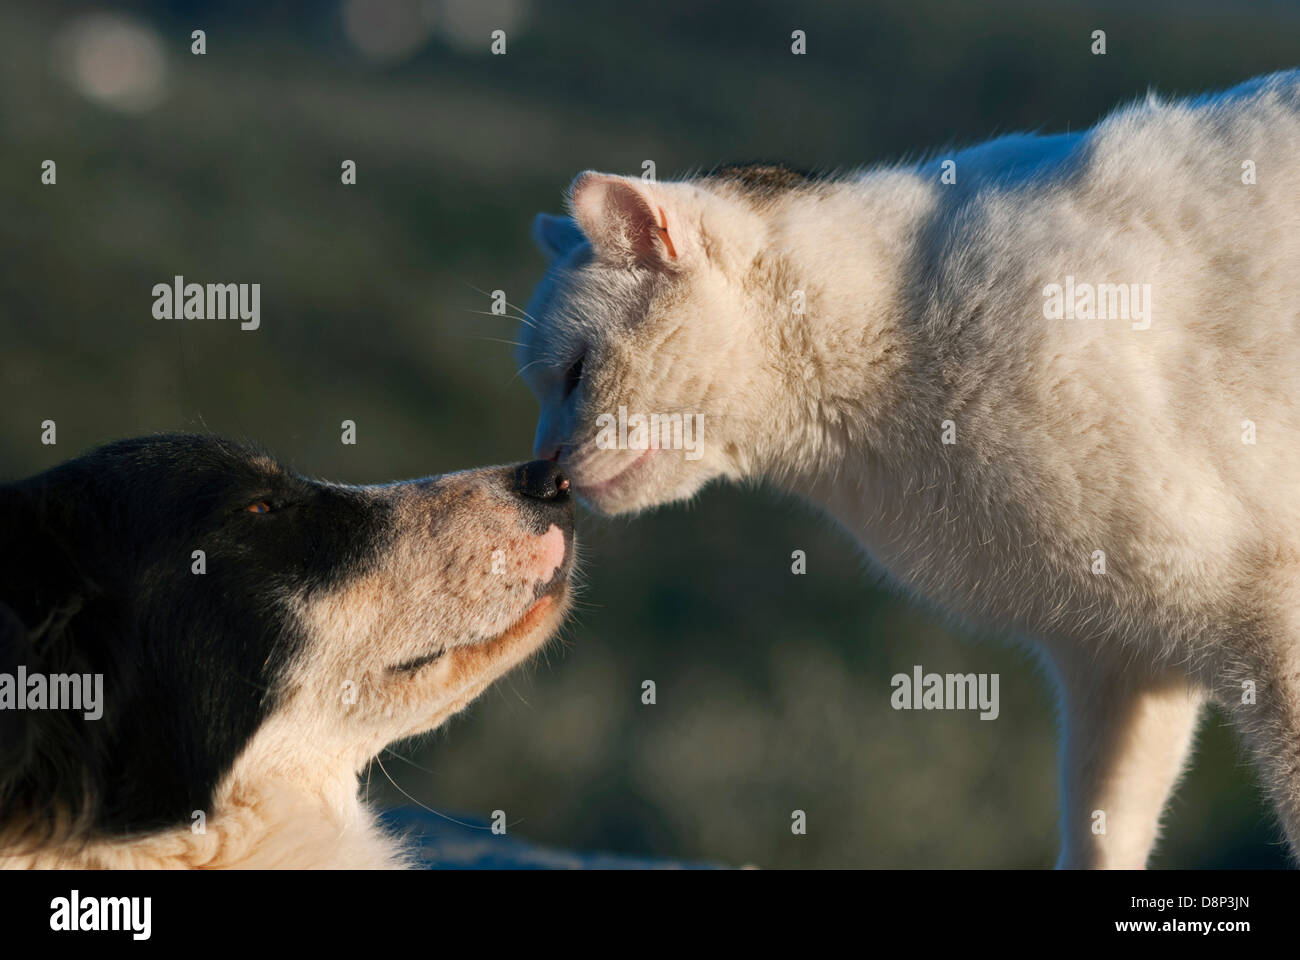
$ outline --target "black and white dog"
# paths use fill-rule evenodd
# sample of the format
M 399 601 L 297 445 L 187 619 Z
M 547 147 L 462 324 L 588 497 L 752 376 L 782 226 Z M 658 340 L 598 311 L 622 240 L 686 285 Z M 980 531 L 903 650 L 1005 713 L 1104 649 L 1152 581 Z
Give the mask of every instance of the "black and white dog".
M 552 462 L 488 468 L 389 485 L 356 487 L 305 479 L 251 448 L 210 437 L 174 435 L 120 441 L 0 490 L 0 867 L 385 867 L 405 864 L 401 844 L 381 830 L 358 797 L 358 772 L 391 740 L 433 729 L 539 647 L 557 630 L 569 603 L 574 541 L 568 482 Z

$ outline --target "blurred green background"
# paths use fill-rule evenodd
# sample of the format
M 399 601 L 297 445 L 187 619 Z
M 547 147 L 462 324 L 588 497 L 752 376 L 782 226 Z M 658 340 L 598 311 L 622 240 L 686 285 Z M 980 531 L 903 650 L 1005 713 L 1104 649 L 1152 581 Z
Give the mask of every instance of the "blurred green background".
M 585 167 L 637 174 L 652 159 L 662 179 L 725 161 L 769 159 L 820 169 L 868 164 L 1017 129 L 1076 130 L 1152 86 L 1165 93 L 1209 90 L 1295 64 L 1296 3 L 779 2 L 611 4 L 522 0 L 370 0 L 301 4 L 153 2 L 92 7 L 62 2 L 0 4 L 0 476 L 25 476 L 113 437 L 182 428 L 257 439 L 302 471 L 343 481 L 374 482 L 528 457 L 536 405 L 513 371 L 514 322 L 482 314 L 495 288 L 524 305 L 544 265 L 528 239 L 535 211 L 559 211 L 563 187 Z M 397 745 L 383 764 L 407 793 L 433 808 L 481 817 L 503 808 L 518 835 L 562 847 L 772 867 L 1047 867 L 1057 852 L 1055 738 L 1050 683 L 1027 655 L 997 638 L 967 638 L 868 583 L 853 547 L 810 510 L 761 490 L 711 489 L 693 505 L 620 522 L 581 517 L 586 591 L 574 621 L 539 664 L 508 678 L 434 736 Z M 1173 803 L 1158 866 L 1280 866 L 1284 850 L 1235 739 L 1215 714 L 1205 726 L 1195 765 Z M 1001 674 L 1001 717 L 989 723 L 968 712 L 893 712 L 889 677 L 916 664 L 935 671 Z M 234 321 L 155 321 L 150 287 L 178 274 L 197 282 L 261 282 L 262 329 L 243 334 Z M 404 802 L 376 767 L 369 780 L 372 799 Z M 42 420 L 58 421 L 57 447 L 39 444 Z M 489 55 L 490 31 L 506 29 L 507 55 Z M 808 575 L 790 575 L 791 550 L 807 550 Z M 339 422 L 357 421 L 358 445 L 340 445 Z M 808 55 L 790 55 L 790 32 L 807 31 Z M 1107 55 L 1089 54 L 1091 30 L 1107 31 Z M 808 812 L 808 835 L 790 834 L 794 808 Z M 206 30 L 207 54 L 191 55 L 191 30 Z M 357 185 L 340 184 L 340 163 L 357 162 Z M 645 679 L 657 681 L 658 705 L 640 704 Z M 40 184 L 45 159 L 57 161 L 57 185 Z

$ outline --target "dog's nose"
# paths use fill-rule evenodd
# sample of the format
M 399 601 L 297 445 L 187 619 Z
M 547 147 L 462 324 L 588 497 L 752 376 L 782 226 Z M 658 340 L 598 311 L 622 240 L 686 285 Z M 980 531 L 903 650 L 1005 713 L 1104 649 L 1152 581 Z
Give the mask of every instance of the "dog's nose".
M 525 498 L 558 505 L 569 500 L 570 481 L 557 464 L 549 460 L 537 460 L 519 465 L 514 472 L 514 491 Z

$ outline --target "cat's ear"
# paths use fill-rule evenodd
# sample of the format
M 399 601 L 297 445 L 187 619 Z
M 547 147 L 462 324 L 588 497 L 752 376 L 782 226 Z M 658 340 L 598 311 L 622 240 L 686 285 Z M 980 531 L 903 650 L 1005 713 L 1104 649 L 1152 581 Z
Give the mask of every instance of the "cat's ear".
M 572 218 L 543 213 L 539 213 L 534 220 L 532 230 L 534 241 L 546 256 L 553 261 L 566 255 L 586 240 L 581 230 Z
M 588 171 L 577 177 L 570 191 L 570 205 L 575 220 L 598 257 L 631 265 L 661 269 L 671 266 L 678 256 L 677 245 L 666 213 L 638 180 Z

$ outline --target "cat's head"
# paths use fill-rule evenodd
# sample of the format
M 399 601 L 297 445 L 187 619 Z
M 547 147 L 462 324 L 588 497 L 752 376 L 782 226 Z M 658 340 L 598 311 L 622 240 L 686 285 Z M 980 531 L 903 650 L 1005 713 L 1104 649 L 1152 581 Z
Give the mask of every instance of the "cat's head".
M 575 179 L 569 194 L 570 218 L 539 214 L 534 226 L 535 239 L 550 259 L 549 272 L 528 306 L 519 358 L 522 374 L 542 407 L 534 445 L 537 457 L 561 461 L 582 499 L 597 512 L 616 515 L 691 496 L 712 478 L 744 476 L 749 435 L 761 428 L 771 389 L 763 374 L 765 344 L 760 319 L 772 296 L 762 257 L 765 225 L 757 211 L 725 188 L 714 189 L 708 181 L 663 183 L 587 172 Z

